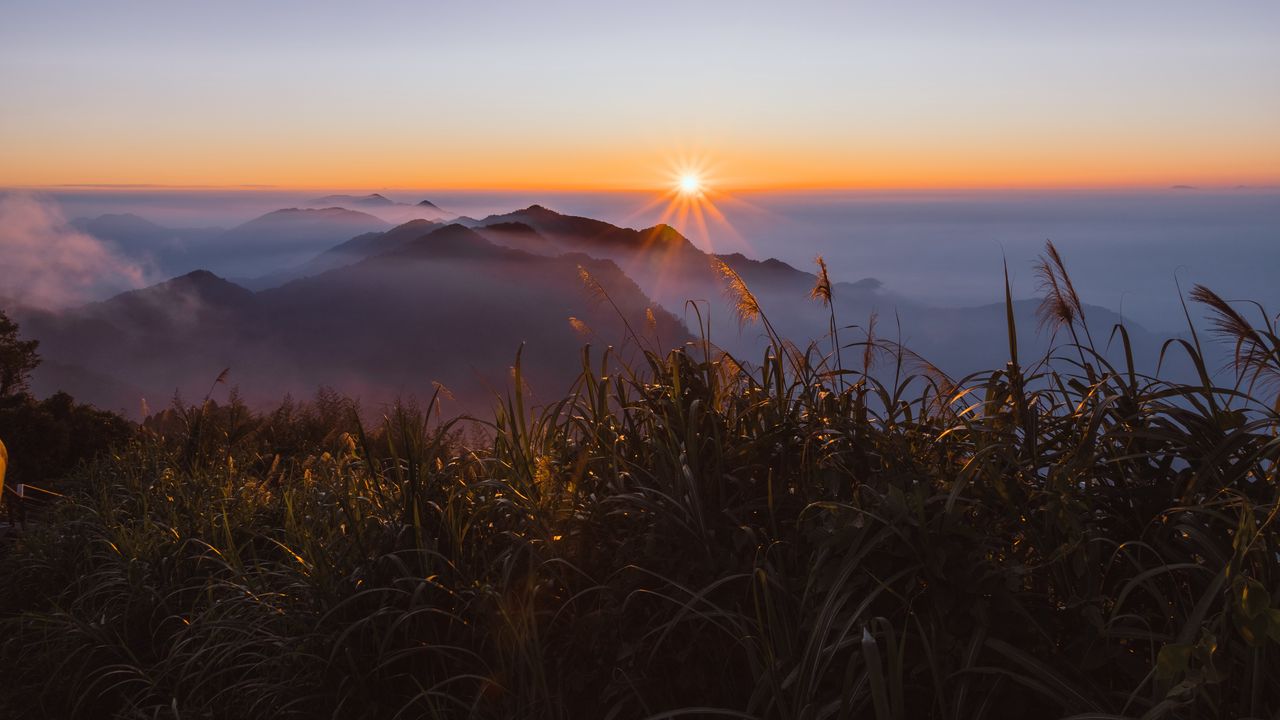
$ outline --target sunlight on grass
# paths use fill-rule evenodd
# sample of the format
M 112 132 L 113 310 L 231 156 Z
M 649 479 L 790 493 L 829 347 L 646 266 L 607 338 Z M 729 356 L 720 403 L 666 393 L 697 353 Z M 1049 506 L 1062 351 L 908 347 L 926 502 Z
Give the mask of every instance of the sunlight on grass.
M 1061 259 L 1049 248 L 1045 315 L 1072 339 L 1049 358 L 952 379 L 908 350 L 868 332 L 824 351 L 777 342 L 760 358 L 731 358 L 705 343 L 646 354 L 642 367 L 621 369 L 610 351 L 582 350 L 582 374 L 560 403 L 527 408 L 519 357 L 511 390 L 491 417 L 473 425 L 404 404 L 367 427 L 351 402 L 331 394 L 257 415 L 235 402 L 175 408 L 150 418 L 136 439 L 67 482 L 70 500 L 0 558 L 0 659 L 8 669 L 0 707 L 38 708 L 57 717 L 191 717 L 670 718 L 1272 717 L 1280 710 L 1280 562 L 1276 554 L 1278 418 L 1270 377 L 1280 368 L 1276 327 L 1249 322 L 1206 288 L 1194 292 L 1237 353 L 1238 388 L 1212 385 L 1198 337 L 1170 343 L 1201 370 L 1201 383 L 1178 384 L 1111 364 L 1095 347 Z M 819 277 L 810 303 L 828 302 L 833 288 Z M 864 358 L 856 370 L 838 363 L 841 347 Z M 726 273 L 745 303 L 751 288 Z

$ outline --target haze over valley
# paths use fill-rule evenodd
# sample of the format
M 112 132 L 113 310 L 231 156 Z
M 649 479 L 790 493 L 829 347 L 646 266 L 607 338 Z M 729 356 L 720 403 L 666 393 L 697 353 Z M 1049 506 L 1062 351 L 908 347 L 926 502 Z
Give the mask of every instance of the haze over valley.
M 627 360 L 701 337 L 705 327 L 715 345 L 752 364 L 769 342 L 761 325 L 739 323 L 714 258 L 738 272 L 784 338 L 830 350 L 828 314 L 806 296 L 815 283 L 813 256 L 822 253 L 830 269 L 836 315 L 847 343 L 861 342 L 874 315 L 877 337 L 898 342 L 957 378 L 999 362 L 1004 353 L 1001 263 L 1007 258 L 1023 341 L 1040 352 L 1054 339 L 1037 329 L 1038 292 L 1030 266 L 1048 238 L 1061 248 L 1100 334 L 1124 319 L 1143 367 L 1154 370 L 1162 340 L 1186 332 L 1175 279 L 1185 287 L 1231 278 L 1231 291 L 1280 303 L 1269 268 L 1280 263 L 1280 192 L 1236 189 L 1191 196 L 1171 190 L 1115 195 L 1094 193 L 871 193 L 749 194 L 725 204 L 721 219 L 700 225 L 685 217 L 684 232 L 662 222 L 662 207 L 645 209 L 634 194 L 550 194 L 556 201 L 621 224 L 535 205 L 512 207 L 532 194 L 396 193 L 305 195 L 275 191 L 67 191 L 5 194 L 6 217 L 39 215 L 39 227 L 10 224 L 4 241 L 16 248 L 26 241 L 17 232 L 88 243 L 102 257 L 94 284 L 76 288 L 74 267 L 26 267 L 27 277 L 46 277 L 70 294 L 59 299 L 7 287 L 26 330 L 41 341 L 46 362 L 33 379 L 38 393 L 60 390 L 132 415 L 174 396 L 199 397 L 223 368 L 243 397 L 260 407 L 326 386 L 380 408 L 399 398 L 425 398 L 445 387 L 457 412 L 481 412 L 505 393 L 520 348 L 530 387 L 549 398 L 564 390 L 577 370 L 575 343 L 620 347 Z M 578 275 L 581 265 L 619 307 L 608 307 Z M 1152 242 L 1162 245 L 1157 261 L 1147 260 Z M 1043 228 L 1057 237 L 1037 238 L 1031 227 Z

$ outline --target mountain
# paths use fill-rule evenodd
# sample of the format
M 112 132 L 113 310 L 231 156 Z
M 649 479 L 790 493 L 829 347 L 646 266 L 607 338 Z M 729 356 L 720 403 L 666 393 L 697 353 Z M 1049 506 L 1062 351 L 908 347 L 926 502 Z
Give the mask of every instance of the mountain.
M 106 214 L 91 218 L 77 218 L 71 222 L 73 227 L 107 243 L 122 256 L 164 277 L 184 273 L 197 263 L 200 248 L 211 243 L 226 230 L 219 228 L 177 228 L 165 227 L 134 214 Z
M 329 195 L 309 201 L 307 205 L 322 207 L 347 207 L 351 206 L 364 207 L 389 207 L 398 204 L 380 194 L 375 193 L 363 196 L 343 195 Z
M 168 281 L 62 313 L 38 312 L 23 317 L 23 328 L 41 341 L 40 350 L 46 361 L 33 375 L 33 388 L 39 395 L 84 384 L 84 378 L 97 378 L 92 387 L 79 387 L 76 396 L 104 408 L 135 413 L 142 397 L 162 406 L 177 389 L 189 398 L 202 396 L 219 373 L 237 359 L 250 355 L 244 350 L 254 342 L 269 343 L 269 328 L 259 329 L 257 300 L 253 293 L 205 271 L 197 271 Z
M 581 366 L 581 344 L 613 345 L 636 360 L 637 340 L 628 338 L 628 325 L 643 335 L 646 346 L 656 349 L 680 345 L 691 338 L 677 319 L 651 301 L 611 262 L 578 255 L 541 256 L 496 245 L 463 225 L 427 226 L 412 238 L 413 228 L 400 228 L 394 243 L 383 236 L 355 240 L 372 254 L 359 261 L 257 293 L 203 271 L 63 313 L 33 313 L 19 319 L 40 342 L 48 372 L 37 370 L 33 383 L 40 393 L 52 392 L 68 381 L 82 386 L 79 397 L 104 407 L 136 413 L 140 399 L 123 393 L 141 392 L 154 408 L 178 390 L 189 400 L 202 398 L 224 368 L 232 369 L 228 380 L 251 404 L 269 405 L 288 393 L 307 396 L 323 385 L 358 396 L 373 409 L 402 395 L 430 396 L 437 381 L 452 393 L 451 412 L 483 410 L 510 382 L 510 368 L 519 350 L 525 380 L 535 397 L 551 398 L 567 389 Z M 579 267 L 608 288 L 614 304 L 602 303 L 583 285 Z M 81 379 L 99 377 L 96 391 Z
M 106 214 L 91 218 L 78 218 L 72 221 L 73 226 L 100 239 L 111 241 L 126 250 L 138 249 L 143 246 L 150 247 L 171 245 L 210 238 L 226 231 L 221 228 L 174 228 L 162 226 L 132 213 Z
M 413 239 L 444 226 L 440 223 L 420 219 L 415 219 L 384 232 L 363 233 L 324 251 L 307 261 L 287 269 L 241 282 L 246 288 L 261 290 L 279 286 L 293 280 L 311 276 L 358 262 L 364 259 L 396 248 Z
M 521 222 L 500 222 L 488 225 L 478 225 L 473 228 L 477 233 L 494 244 L 533 251 L 539 254 L 558 254 L 559 248 L 550 240 L 529 225 Z
M 268 289 L 296 279 L 315 275 L 395 249 L 408 242 L 442 227 L 444 223 L 421 219 L 414 219 L 383 232 L 364 233 L 328 249 L 303 263 L 287 269 L 241 282 L 246 287 L 257 290 Z M 562 249 L 523 223 L 512 222 L 504 223 L 500 222 L 490 225 L 474 225 L 479 236 L 495 244 L 547 254 L 560 254 Z M 453 223 L 469 227 L 463 223 Z
M 739 254 L 720 256 L 705 253 L 670 225 L 661 224 L 643 229 L 622 228 L 593 218 L 565 215 L 536 204 L 524 209 L 482 219 L 476 229 L 494 242 L 542 254 L 575 252 L 612 260 L 653 299 L 682 318 L 690 329 L 709 324 L 713 341 L 739 356 L 754 358 L 768 341 L 758 329 L 742 329 L 730 301 L 725 295 L 725 281 L 714 265 L 721 260 L 741 275 L 769 313 L 776 314 L 792 338 L 815 338 L 827 334 L 828 318 L 802 302 L 815 282 L 814 276 L 774 259 L 758 261 Z M 883 300 L 874 281 L 840 287 L 852 312 L 864 318 L 877 301 Z
M 226 275 L 260 275 L 267 270 L 296 266 L 335 244 L 365 233 L 387 230 L 392 224 L 366 213 L 338 208 L 319 209 L 285 209 L 271 212 L 228 230 L 217 228 L 178 229 L 165 227 L 133 214 L 106 215 L 73 221 L 73 226 L 109 244 L 123 256 L 162 276 L 176 276 L 202 268 Z
M 623 228 L 596 219 L 559 214 L 539 204 L 519 211 L 483 218 L 476 229 L 491 241 L 541 254 L 576 252 L 613 260 L 648 296 L 678 315 L 696 335 L 703 326 L 717 345 L 748 361 L 758 359 L 769 341 L 760 323 L 739 323 L 734 300 L 726 295 L 726 278 L 713 266 L 720 261 L 740 275 L 779 334 L 802 347 L 815 340 L 823 351 L 829 351 L 830 311 L 810 297 L 817 276 L 776 259 L 751 259 L 740 253 L 714 255 L 701 251 L 675 229 L 663 224 L 640 230 Z M 877 338 L 898 341 L 955 376 L 1003 365 L 1008 358 L 1003 304 L 977 307 L 931 307 L 892 290 L 873 277 L 847 281 L 832 277 L 832 301 L 843 344 L 862 342 L 873 317 L 878 317 Z M 1015 302 L 1015 314 L 1025 357 L 1036 357 L 1046 352 L 1054 338 L 1037 331 L 1036 301 Z M 1153 371 L 1160 355 L 1161 340 L 1133 322 L 1126 322 L 1138 364 Z M 1092 326 L 1108 333 L 1122 318 L 1104 307 L 1086 307 Z M 1109 359 L 1120 363 L 1123 354 L 1118 342 L 1106 349 Z
M 488 217 L 473 226 L 418 220 L 369 232 L 352 232 L 379 221 L 361 213 L 339 209 L 277 211 L 217 236 L 238 253 L 259 248 L 310 249 L 327 235 L 331 242 L 275 278 L 274 286 L 257 292 L 202 271 L 60 314 L 23 309 L 18 318 L 30 336 L 40 340 L 46 363 L 33 380 L 41 393 L 74 386 L 85 399 L 113 409 L 134 410 L 141 392 L 155 405 L 177 389 L 189 398 L 201 398 L 224 367 L 232 368 L 232 381 L 253 404 L 266 405 L 288 393 L 308 395 L 321 385 L 359 396 L 374 407 L 402 395 L 428 396 L 438 380 L 457 398 L 450 412 L 479 411 L 508 386 L 510 366 L 520 348 L 525 379 L 542 398 L 562 393 L 579 369 L 581 344 L 614 345 L 634 361 L 639 345 L 659 352 L 685 343 L 706 329 L 713 343 L 749 363 L 759 361 L 768 340 L 760 323 L 739 323 L 722 268 L 738 274 L 782 338 L 829 353 L 832 312 L 839 329 L 845 367 L 861 366 L 868 327 L 875 325 L 875 339 L 899 342 L 954 376 L 1001 366 L 1008 358 L 1004 305 L 933 308 L 894 293 L 872 277 L 848 282 L 833 277 L 831 310 L 810 297 L 816 276 L 779 260 L 703 252 L 669 225 L 633 230 L 536 206 Z M 1037 330 L 1035 299 L 1013 304 L 1023 359 L 1039 358 L 1052 340 Z M 1108 350 L 1106 339 L 1120 317 L 1103 307 L 1085 307 L 1103 352 L 1119 361 L 1119 342 Z M 1154 367 L 1160 340 L 1129 322 L 1129 334 L 1140 369 Z M 888 381 L 898 369 L 881 356 L 879 372 Z M 903 371 L 916 372 L 920 364 L 909 359 Z M 585 288 L 581 272 L 588 273 L 593 290 Z
M 242 276 L 256 274 L 265 269 L 290 267 L 301 263 L 334 244 L 364 233 L 387 230 L 392 224 L 367 213 L 334 207 L 321 209 L 282 209 L 268 213 L 229 230 L 216 238 L 217 250 L 227 258 L 218 264 L 218 269 L 225 275 Z
M 385 221 L 395 224 L 400 224 L 416 219 L 439 221 L 457 218 L 454 214 L 445 210 L 428 200 L 423 200 L 416 203 L 408 203 L 398 202 L 377 193 L 360 196 L 342 194 L 326 196 L 309 201 L 308 205 L 322 208 L 335 207 L 349 209 L 357 209 L 374 214 Z
M 282 326 L 283 342 L 293 346 L 305 344 L 332 361 L 310 378 L 313 383 L 340 387 L 368 383 L 371 376 L 397 389 L 422 388 L 425 380 L 439 380 L 460 398 L 482 399 L 507 385 L 509 368 L 521 343 L 526 343 L 522 356 L 527 382 L 547 397 L 564 390 L 579 366 L 582 338 L 568 322 L 573 316 L 590 328 L 596 344 L 622 345 L 627 332 L 612 306 L 594 300 L 579 278 L 579 265 L 610 287 L 614 301 L 632 328 L 646 328 L 646 310 L 652 309 L 658 322 L 656 333 L 666 344 L 681 344 L 688 336 L 677 320 L 654 304 L 614 264 L 581 256 L 545 257 L 494 245 L 472 230 L 456 224 L 441 228 L 356 264 L 260 293 L 268 315 L 291 319 Z
M 645 295 L 680 318 L 695 335 L 704 327 L 718 346 L 748 361 L 757 358 L 769 341 L 760 323 L 739 323 L 733 300 L 726 295 L 726 280 L 714 265 L 721 262 L 741 277 L 780 334 L 800 345 L 827 337 L 831 314 L 810 296 L 816 276 L 776 259 L 757 260 L 738 253 L 714 255 L 701 251 L 671 226 L 659 225 L 644 229 L 622 228 L 597 219 L 561 214 L 537 204 L 521 210 L 487 217 L 474 223 L 473 232 L 488 243 L 543 257 L 575 254 L 614 262 L 628 283 L 634 282 Z M 873 315 L 880 316 L 878 337 L 907 340 L 910 348 L 952 373 L 962 375 L 982 368 L 997 367 L 1005 361 L 1003 306 L 941 308 L 926 306 L 885 288 L 879 280 L 869 277 L 846 282 L 833 277 L 832 293 L 838 325 L 859 327 L 842 333 L 842 342 L 861 342 Z M 352 239 L 314 258 L 306 274 L 356 262 L 400 247 L 433 225 L 422 222 L 403 225 L 386 232 Z M 1050 338 L 1036 333 L 1035 302 L 1022 302 L 1015 309 L 1027 353 L 1046 351 Z M 1137 356 L 1151 366 L 1158 353 L 1158 340 L 1129 322 Z M 1121 318 L 1100 306 L 1089 313 L 1099 327 L 1111 328 Z
M 618 227 L 607 222 L 585 217 L 564 215 L 537 204 L 524 209 L 501 215 L 491 215 L 477 222 L 480 227 L 512 223 L 519 223 L 535 229 L 543 235 L 571 249 L 616 254 L 658 251 L 694 255 L 700 252 L 693 244 L 668 225 L 659 225 L 643 230 Z

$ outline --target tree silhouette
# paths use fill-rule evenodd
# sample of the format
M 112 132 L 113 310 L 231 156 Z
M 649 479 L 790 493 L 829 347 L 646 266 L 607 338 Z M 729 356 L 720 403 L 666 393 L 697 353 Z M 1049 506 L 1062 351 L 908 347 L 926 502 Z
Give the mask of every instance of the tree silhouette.
M 5 398 L 22 392 L 27 389 L 30 372 L 39 365 L 40 359 L 36 351 L 39 341 L 32 340 L 22 341 L 18 335 L 19 326 L 0 310 L 0 398 Z

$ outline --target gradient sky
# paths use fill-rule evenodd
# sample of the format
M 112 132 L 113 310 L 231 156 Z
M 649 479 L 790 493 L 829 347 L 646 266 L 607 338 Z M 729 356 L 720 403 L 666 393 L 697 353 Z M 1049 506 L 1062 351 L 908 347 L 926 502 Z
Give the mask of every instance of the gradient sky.
M 871 2 L 490 2 L 177 2 L 0 0 L 0 186 L 112 183 L 368 188 L 644 188 L 664 185 L 674 165 L 697 158 L 724 187 L 969 187 L 1277 184 L 1280 180 L 1280 3 L 1272 1 Z

